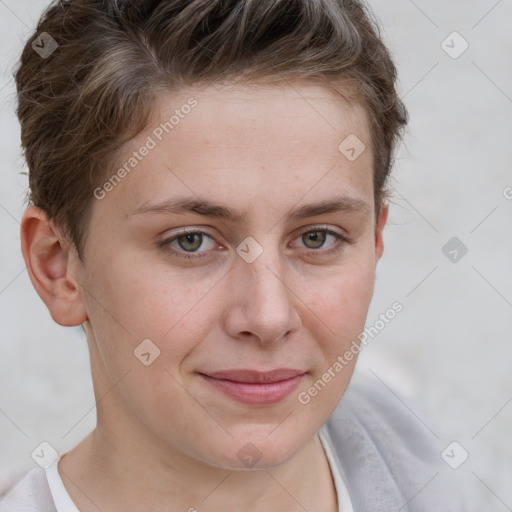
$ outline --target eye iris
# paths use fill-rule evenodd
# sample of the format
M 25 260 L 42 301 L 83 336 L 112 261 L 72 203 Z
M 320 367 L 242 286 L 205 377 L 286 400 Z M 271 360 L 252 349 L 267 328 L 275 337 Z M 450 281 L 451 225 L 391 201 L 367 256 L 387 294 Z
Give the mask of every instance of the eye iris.
M 319 231 L 313 231 L 315 232 L 311 232 L 304 234 L 302 238 L 305 243 L 305 245 L 311 248 L 318 248 L 322 246 L 325 242 L 325 239 L 327 235 L 327 233 Z M 309 246 L 306 242 L 306 240 L 308 241 L 312 241 L 313 243 L 313 247 Z
M 190 250 L 195 251 L 201 246 L 202 242 L 202 235 L 199 233 L 188 233 L 183 235 L 178 238 L 178 242 L 181 248 L 185 250 Z M 194 247 L 187 247 L 186 244 L 191 243 L 194 245 L 194 241 L 196 242 Z M 185 246 L 182 242 L 182 240 L 185 240 Z

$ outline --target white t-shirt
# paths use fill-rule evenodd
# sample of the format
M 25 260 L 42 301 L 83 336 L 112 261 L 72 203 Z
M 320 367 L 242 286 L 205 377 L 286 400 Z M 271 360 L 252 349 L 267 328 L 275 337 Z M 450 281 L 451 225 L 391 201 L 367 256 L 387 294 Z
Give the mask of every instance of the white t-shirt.
M 58 470 L 58 459 L 45 469 L 39 468 L 34 468 L 27 472 L 23 478 L 12 488 L 7 493 L 0 501 L 0 512 L 80 512 L 70 497 L 63 483 Z M 353 512 L 351 501 L 340 472 L 339 461 L 333 450 L 332 441 L 325 425 L 319 430 L 319 436 L 326 454 L 336 490 L 339 508 L 339 512 Z

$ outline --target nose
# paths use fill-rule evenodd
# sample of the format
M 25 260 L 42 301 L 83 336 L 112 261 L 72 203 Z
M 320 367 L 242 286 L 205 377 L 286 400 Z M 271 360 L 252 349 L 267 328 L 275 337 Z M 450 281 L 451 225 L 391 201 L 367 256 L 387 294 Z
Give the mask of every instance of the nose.
M 226 284 L 229 296 L 228 305 L 224 319 L 226 332 L 234 338 L 243 339 L 255 338 L 259 340 L 261 344 L 270 344 L 281 341 L 299 328 L 301 322 L 297 306 L 299 299 L 293 290 L 293 283 L 289 283 L 290 274 L 277 248 L 264 247 L 263 253 L 254 261 L 250 264 L 241 258 L 237 259 L 234 267 L 228 274 Z

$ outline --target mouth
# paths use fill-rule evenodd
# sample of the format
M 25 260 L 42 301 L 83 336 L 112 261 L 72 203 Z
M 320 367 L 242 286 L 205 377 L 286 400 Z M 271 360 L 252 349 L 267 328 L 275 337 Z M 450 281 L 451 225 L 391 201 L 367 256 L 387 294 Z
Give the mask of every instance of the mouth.
M 242 369 L 240 370 L 229 370 L 207 373 L 198 373 L 214 389 L 222 392 L 229 397 L 237 401 L 252 405 L 269 405 L 277 403 L 290 395 L 304 377 L 306 372 L 302 370 L 283 368 L 267 371 L 262 371 Z

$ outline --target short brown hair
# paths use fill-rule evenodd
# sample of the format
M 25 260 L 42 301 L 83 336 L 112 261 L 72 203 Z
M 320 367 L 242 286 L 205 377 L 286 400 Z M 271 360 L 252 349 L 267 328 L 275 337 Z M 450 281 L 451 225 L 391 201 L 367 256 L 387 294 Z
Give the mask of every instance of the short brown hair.
M 41 17 L 36 30 L 25 46 L 15 74 L 22 145 L 29 170 L 29 202 L 44 210 L 74 244 L 81 259 L 85 248 L 88 216 L 94 199 L 93 191 L 109 174 L 120 147 L 145 129 L 158 94 L 189 86 L 228 83 L 249 83 L 264 80 L 269 83 L 290 79 L 313 79 L 346 92 L 348 83 L 353 85 L 369 116 L 374 159 L 373 180 L 376 212 L 380 211 L 386 183 L 392 167 L 394 149 L 409 116 L 395 89 L 396 69 L 371 13 L 361 0 L 59 0 L 52 3 Z M 49 34 L 59 45 L 52 54 L 43 59 L 31 46 L 43 32 Z

